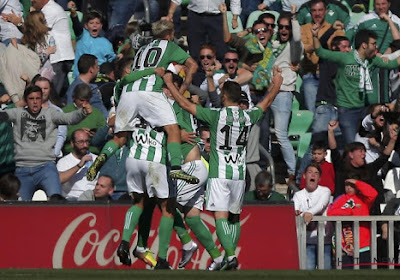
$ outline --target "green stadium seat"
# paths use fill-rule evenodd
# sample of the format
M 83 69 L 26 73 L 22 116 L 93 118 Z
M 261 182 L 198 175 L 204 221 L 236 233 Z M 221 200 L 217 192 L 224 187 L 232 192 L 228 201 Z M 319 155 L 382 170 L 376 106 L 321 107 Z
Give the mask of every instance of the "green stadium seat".
M 289 125 L 288 132 L 289 139 L 292 145 L 296 151 L 297 160 L 303 157 L 306 152 L 311 141 L 311 133 L 310 131 L 313 120 L 313 112 L 306 110 L 293 110 L 292 113 L 291 120 Z

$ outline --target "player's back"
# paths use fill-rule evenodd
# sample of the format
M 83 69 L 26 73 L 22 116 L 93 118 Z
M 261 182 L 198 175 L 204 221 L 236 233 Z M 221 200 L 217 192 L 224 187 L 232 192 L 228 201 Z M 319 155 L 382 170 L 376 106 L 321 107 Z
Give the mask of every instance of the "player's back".
M 129 157 L 132 157 L 136 159 L 166 164 L 166 136 L 163 130 L 152 129 L 150 125 L 142 118 L 138 118 L 135 127 L 132 132 L 132 137 L 130 145 L 130 152 Z
M 134 71 L 147 69 L 148 68 L 164 67 L 166 69 L 170 63 L 174 62 L 183 65 L 189 56 L 186 52 L 173 42 L 166 40 L 155 40 L 139 49 L 135 56 L 133 63 L 133 69 Z M 162 88 L 163 82 L 162 78 L 155 74 L 141 78 L 133 83 L 128 91 L 149 91 L 162 92 Z
M 236 179 L 244 180 L 246 167 L 245 161 L 246 155 L 246 148 L 248 137 L 251 127 L 254 122 L 252 117 L 250 116 L 252 110 L 243 110 L 236 106 L 221 108 L 215 123 L 210 125 L 211 141 L 210 168 L 210 177 L 217 178 Z

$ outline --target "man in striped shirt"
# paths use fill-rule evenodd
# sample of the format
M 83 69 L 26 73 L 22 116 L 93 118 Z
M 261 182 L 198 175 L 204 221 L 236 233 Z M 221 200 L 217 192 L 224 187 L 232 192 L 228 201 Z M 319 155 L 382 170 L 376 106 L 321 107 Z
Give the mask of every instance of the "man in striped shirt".
M 116 114 L 115 129 L 115 135 L 113 139 L 106 144 L 99 156 L 88 173 L 88 179 L 94 178 L 96 174 L 106 160 L 114 151 L 123 145 L 126 141 L 127 132 L 132 130 L 135 123 L 135 118 L 139 115 L 149 123 L 152 127 L 162 127 L 168 135 L 168 139 L 167 150 L 171 168 L 170 175 L 171 179 L 182 179 L 192 183 L 198 183 L 198 178 L 188 175 L 181 170 L 182 153 L 180 145 L 180 132 L 174 112 L 165 95 L 162 91 L 163 79 L 154 72 L 129 83 L 123 87 L 121 97 Z M 193 74 L 197 71 L 197 63 L 182 49 L 173 42 L 174 36 L 174 28 L 172 22 L 161 20 L 152 24 L 152 32 L 155 40 L 139 49 L 135 57 L 133 64 L 133 68 L 134 72 L 145 72 L 150 70 L 166 68 L 170 63 L 175 62 L 180 64 L 184 64 L 187 68 L 186 79 L 179 90 L 182 94 L 191 83 Z
M 239 109 L 239 102 L 241 98 L 241 89 L 239 84 L 231 81 L 226 81 L 222 89 L 222 102 L 224 107 L 220 109 L 203 108 L 190 102 L 179 93 L 173 86 L 172 74 L 166 73 L 163 78 L 176 102 L 185 110 L 210 126 L 211 138 L 210 169 L 206 197 L 206 209 L 214 212 L 217 236 L 225 251 L 226 261 L 215 265 L 223 270 L 237 268 L 238 262 L 235 254 L 235 250 L 240 234 L 240 224 L 239 219 L 245 188 L 245 174 L 246 166 L 245 162 L 247 137 L 252 125 L 256 123 L 263 116 L 263 112 L 269 107 L 278 93 L 282 80 L 279 68 L 275 67 L 274 75 L 269 93 L 265 97 L 256 107 L 248 110 Z

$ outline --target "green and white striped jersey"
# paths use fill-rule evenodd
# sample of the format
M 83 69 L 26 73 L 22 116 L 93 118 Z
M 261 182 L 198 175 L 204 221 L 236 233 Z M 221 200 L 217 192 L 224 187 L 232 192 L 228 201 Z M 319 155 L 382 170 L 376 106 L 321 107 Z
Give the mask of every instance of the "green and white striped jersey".
M 132 138 L 130 144 L 130 151 L 128 157 L 137 159 L 166 164 L 167 154 L 166 148 L 167 142 L 167 138 L 163 130 L 157 131 L 151 128 L 151 126 L 142 119 L 136 119 L 138 120 L 132 133 Z
M 196 132 L 197 130 L 197 119 L 191 114 L 185 110 L 182 109 L 178 103 L 173 100 L 169 99 L 169 102 L 171 102 L 175 113 L 176 115 L 177 121 L 180 128 L 181 129 L 183 129 L 188 132 Z M 200 140 L 200 138 L 196 137 L 195 141 L 197 142 L 195 144 L 191 144 L 184 142 L 181 145 L 182 155 L 184 159 L 186 158 L 188 154 L 197 144 Z
M 236 106 L 214 109 L 196 106 L 196 118 L 209 124 L 211 143 L 210 159 L 209 178 L 216 178 L 238 180 L 244 180 L 246 172 L 246 148 L 248 136 L 252 125 L 262 118 L 263 112 L 258 106 L 251 109 L 243 110 Z
M 133 66 L 133 71 L 144 70 L 149 68 L 164 67 L 166 70 L 170 63 L 175 62 L 179 64 L 184 64 L 186 60 L 190 57 L 187 53 L 172 41 L 162 40 L 156 40 L 139 49 L 134 59 Z M 144 77 L 128 85 L 127 91 L 143 91 L 162 92 L 163 81 L 161 77 L 155 74 L 153 74 Z

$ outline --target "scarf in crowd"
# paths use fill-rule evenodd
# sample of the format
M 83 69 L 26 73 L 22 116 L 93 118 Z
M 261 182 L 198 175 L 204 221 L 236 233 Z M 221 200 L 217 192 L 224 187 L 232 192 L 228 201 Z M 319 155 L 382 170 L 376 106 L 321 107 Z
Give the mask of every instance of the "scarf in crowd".
M 367 94 L 372 93 L 373 89 L 372 83 L 369 70 L 368 67 L 368 61 L 369 60 L 365 59 L 364 63 L 359 56 L 359 55 L 356 49 L 354 52 L 354 57 L 356 61 L 359 65 L 360 74 L 359 87 L 359 92 L 364 92 Z
M 256 69 L 253 74 L 252 82 L 257 90 L 261 90 L 269 87 L 271 78 L 272 78 L 273 66 L 275 62 L 275 58 L 279 56 L 285 48 L 288 42 L 282 44 L 277 41 L 273 41 L 273 43 L 269 42 L 263 54 L 263 58 L 258 64 Z

